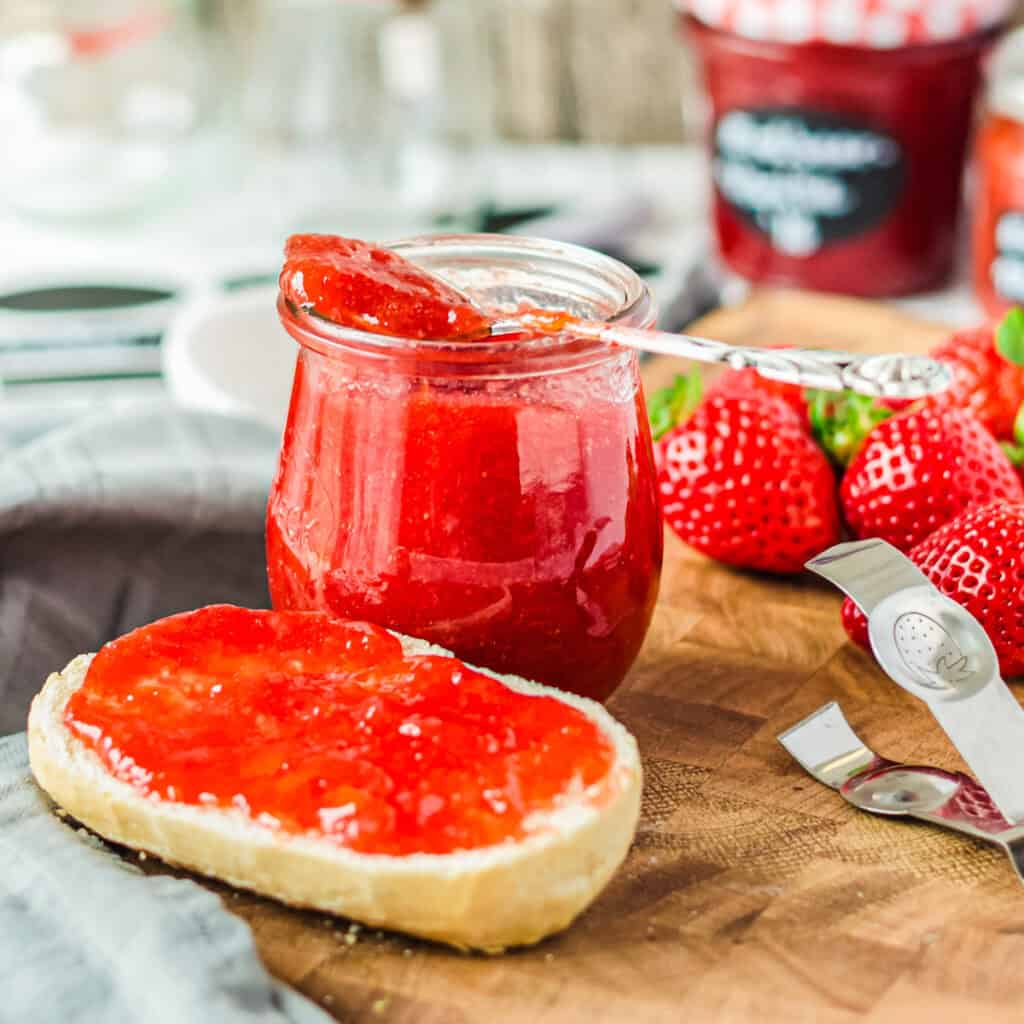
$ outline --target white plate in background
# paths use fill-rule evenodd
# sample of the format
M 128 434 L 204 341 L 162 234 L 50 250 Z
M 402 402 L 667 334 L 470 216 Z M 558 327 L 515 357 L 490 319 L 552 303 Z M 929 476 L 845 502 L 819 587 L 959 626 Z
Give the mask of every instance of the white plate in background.
M 280 324 L 276 310 L 277 284 L 227 294 L 209 293 L 192 301 L 173 319 L 163 341 L 163 370 L 167 386 L 174 399 L 183 407 L 251 418 L 283 430 L 286 418 L 297 351 L 297 346 Z

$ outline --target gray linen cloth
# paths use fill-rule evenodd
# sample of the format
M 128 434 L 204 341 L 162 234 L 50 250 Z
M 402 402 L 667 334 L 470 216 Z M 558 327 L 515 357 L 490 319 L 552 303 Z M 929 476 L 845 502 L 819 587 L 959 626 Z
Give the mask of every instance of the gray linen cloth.
M 271 978 L 261 964 L 246 924 L 223 909 L 218 897 L 193 882 L 166 876 L 147 876 L 106 849 L 97 839 L 54 816 L 51 803 L 31 781 L 23 733 L 0 740 L 0 1022 L 11 1024 L 326 1024 L 331 1019 L 306 999 Z
M 29 701 L 50 671 L 129 629 L 160 616 L 215 601 L 267 605 L 263 548 L 263 514 L 278 441 L 271 431 L 251 423 L 186 413 L 163 406 L 102 417 L 49 434 L 0 460 L 0 733 L 23 729 Z M 272 979 L 261 964 L 246 924 L 223 909 L 217 897 L 189 880 L 144 875 L 90 835 L 52 814 L 52 804 L 31 780 L 23 732 L 0 740 L 0 1023 L 7 1024 L 320 1024 L 330 1019 L 318 1008 Z
M 267 428 L 251 422 L 184 412 L 162 405 L 95 418 L 49 433 L 0 459 L 0 735 L 23 728 L 29 700 L 52 670 L 62 668 L 75 654 L 93 651 L 115 636 L 161 616 L 218 601 L 267 607 L 263 529 L 265 506 L 279 439 Z

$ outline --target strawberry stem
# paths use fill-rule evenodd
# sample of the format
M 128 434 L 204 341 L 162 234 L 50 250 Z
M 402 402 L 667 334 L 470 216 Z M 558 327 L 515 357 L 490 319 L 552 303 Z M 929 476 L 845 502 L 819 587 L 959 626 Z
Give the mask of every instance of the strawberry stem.
M 672 385 L 656 392 L 652 395 L 648 404 L 649 416 L 654 439 L 657 440 L 670 430 L 686 421 L 699 404 L 703 392 L 702 378 L 698 372 L 684 375 L 677 375 Z
M 1024 463 L 1024 402 L 1017 410 L 1013 426 L 1013 442 L 1003 442 L 1002 446 L 1012 464 L 1018 466 Z
M 808 392 L 808 412 L 812 432 L 819 445 L 836 465 L 844 467 L 850 463 L 869 433 L 880 423 L 892 416 L 895 411 L 877 404 L 874 398 L 849 392 L 833 392 L 813 390 Z
M 1018 306 L 1008 311 L 996 331 L 996 347 L 999 353 L 1008 361 L 1016 365 L 1024 366 L 1024 311 Z

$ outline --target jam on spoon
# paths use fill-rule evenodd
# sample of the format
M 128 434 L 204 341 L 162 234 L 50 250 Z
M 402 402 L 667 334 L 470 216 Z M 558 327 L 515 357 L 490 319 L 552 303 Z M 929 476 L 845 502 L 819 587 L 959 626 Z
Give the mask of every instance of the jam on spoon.
M 420 340 L 436 340 L 489 335 L 491 320 L 460 291 L 395 253 L 362 241 L 335 236 L 310 234 L 292 236 L 286 243 L 284 267 L 280 277 L 280 289 L 286 301 L 339 325 L 373 333 Z

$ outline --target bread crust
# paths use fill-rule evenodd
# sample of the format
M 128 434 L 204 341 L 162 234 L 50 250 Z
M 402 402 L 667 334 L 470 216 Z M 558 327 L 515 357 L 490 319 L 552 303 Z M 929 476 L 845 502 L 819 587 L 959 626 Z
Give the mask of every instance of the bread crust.
M 32 704 L 27 728 L 31 768 L 40 786 L 76 819 L 109 840 L 156 855 L 164 861 L 297 906 L 345 916 L 369 926 L 395 930 L 459 947 L 495 953 L 510 947 L 531 944 L 568 926 L 597 896 L 626 855 L 638 822 L 641 787 L 641 768 L 634 739 L 602 706 L 588 700 L 519 679 L 480 669 L 516 691 L 550 695 L 585 712 L 614 744 L 615 762 L 607 778 L 577 799 L 538 819 L 529 836 L 519 841 L 463 852 L 398 856 L 357 853 L 322 839 L 278 832 L 252 821 L 240 811 L 148 799 L 108 772 L 98 756 L 67 729 L 62 719 L 68 698 L 83 683 L 92 655 L 80 655 L 61 672 L 52 674 Z M 447 653 L 422 641 L 401 638 L 408 653 Z

